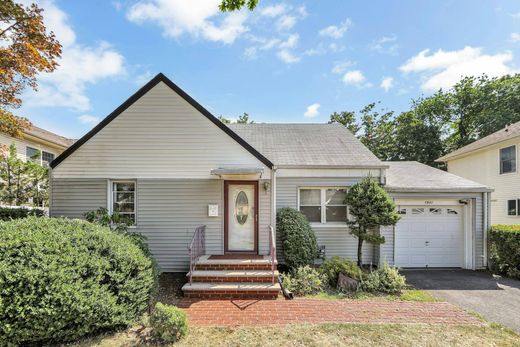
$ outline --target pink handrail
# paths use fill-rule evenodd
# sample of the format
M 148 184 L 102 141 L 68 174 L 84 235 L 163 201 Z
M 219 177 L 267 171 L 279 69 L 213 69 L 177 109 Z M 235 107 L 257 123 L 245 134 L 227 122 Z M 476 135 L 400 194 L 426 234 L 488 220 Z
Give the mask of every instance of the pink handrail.
M 272 279 L 272 283 L 274 286 L 275 282 L 275 278 L 276 260 L 276 245 L 274 233 L 274 229 L 270 224 L 269 229 L 269 237 L 270 255 L 271 261 Z
M 190 286 L 192 283 L 192 277 L 195 270 L 197 261 L 200 256 L 205 255 L 205 227 L 207 226 L 203 225 L 196 228 L 189 246 L 188 248 L 190 259 L 190 269 L 189 275 Z

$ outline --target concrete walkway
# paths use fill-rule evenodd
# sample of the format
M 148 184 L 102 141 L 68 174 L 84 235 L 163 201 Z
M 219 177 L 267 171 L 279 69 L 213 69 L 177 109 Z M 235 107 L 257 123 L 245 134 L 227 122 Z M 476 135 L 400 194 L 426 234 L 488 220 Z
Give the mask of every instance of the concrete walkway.
M 282 298 L 275 300 L 200 300 L 184 298 L 178 303 L 178 307 L 182 308 L 187 312 L 190 324 L 201 326 L 253 326 L 281 325 L 301 323 L 382 323 L 415 324 L 419 323 L 430 324 L 480 324 L 479 320 L 452 304 L 444 302 L 409 302 L 374 300 L 332 300 L 304 299 L 286 300 Z
M 486 272 L 463 270 L 441 270 L 431 269 L 429 270 L 405 270 L 401 272 L 406 276 L 408 283 L 420 289 L 426 290 L 436 297 L 443 299 L 449 302 L 474 311 L 480 314 L 490 321 L 495 321 L 520 333 L 520 281 L 504 278 L 496 277 Z

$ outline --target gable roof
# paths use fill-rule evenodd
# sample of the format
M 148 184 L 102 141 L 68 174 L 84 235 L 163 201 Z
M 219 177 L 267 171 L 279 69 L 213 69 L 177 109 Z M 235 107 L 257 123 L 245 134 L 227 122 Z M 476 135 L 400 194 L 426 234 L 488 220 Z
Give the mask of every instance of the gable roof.
M 51 168 L 54 168 L 67 158 L 91 138 L 100 131 L 118 116 L 160 82 L 164 83 L 217 126 L 237 142 L 260 161 L 271 169 L 273 166 L 272 162 L 265 157 L 259 152 L 219 120 L 201 105 L 163 74 L 159 73 L 151 80 L 129 98 L 104 119 L 95 127 L 85 135 L 73 144 L 54 160 L 50 164 Z
M 278 124 L 255 123 L 251 124 L 229 124 L 230 128 L 258 150 L 277 166 L 282 167 L 326 167 L 331 166 L 365 168 L 383 168 L 387 165 L 382 162 L 367 148 L 346 128 L 338 124 Z
M 26 134 L 57 145 L 66 148 L 70 146 L 74 143 L 74 140 L 56 134 L 41 128 L 35 126 L 31 126 L 23 131 L 25 135 Z
M 386 172 L 386 183 L 385 188 L 389 191 L 412 192 L 417 191 L 426 192 L 424 191 L 441 192 L 473 192 L 492 191 L 489 188 L 481 184 L 429 166 L 415 161 L 408 161 L 394 162 L 388 161 L 389 169 Z
M 444 162 L 454 158 L 483 148 L 504 141 L 511 139 L 515 137 L 520 136 L 520 122 L 516 122 L 498 131 L 456 150 L 437 159 L 436 161 L 440 162 Z

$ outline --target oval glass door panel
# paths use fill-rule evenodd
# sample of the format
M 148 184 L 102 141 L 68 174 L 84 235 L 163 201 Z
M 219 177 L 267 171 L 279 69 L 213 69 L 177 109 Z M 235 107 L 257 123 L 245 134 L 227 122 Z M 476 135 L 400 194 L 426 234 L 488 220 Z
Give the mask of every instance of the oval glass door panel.
M 246 223 L 249 213 L 249 202 L 246 194 L 244 191 L 240 191 L 237 196 L 235 204 L 235 216 L 237 220 L 237 221 L 240 225 L 244 225 Z
M 229 223 L 228 228 L 228 251 L 254 251 L 255 241 L 254 235 L 255 229 L 254 216 L 256 207 L 254 206 L 255 198 L 255 185 L 245 184 L 230 184 L 228 187 L 228 219 Z

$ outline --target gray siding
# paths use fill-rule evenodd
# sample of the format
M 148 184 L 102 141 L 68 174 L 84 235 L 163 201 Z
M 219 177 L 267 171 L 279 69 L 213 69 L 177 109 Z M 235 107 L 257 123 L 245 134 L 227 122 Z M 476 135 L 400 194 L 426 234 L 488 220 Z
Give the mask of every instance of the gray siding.
M 382 263 L 386 262 L 390 265 L 394 265 L 394 226 L 387 226 L 385 227 L 381 227 L 381 235 L 385 237 L 385 243 L 379 246 L 379 251 L 378 262 Z
M 186 271 L 189 266 L 188 246 L 192 238 L 195 227 L 203 224 L 207 226 L 206 231 L 206 250 L 208 254 L 222 254 L 224 250 L 223 237 L 224 209 L 223 194 L 224 184 L 222 180 L 214 179 L 137 179 L 137 226 L 133 230 L 146 236 L 151 250 L 158 262 L 163 272 L 175 272 Z M 107 179 L 53 179 L 51 215 L 77 218 L 82 218 L 83 213 L 107 205 Z M 266 192 L 262 181 L 259 185 L 259 248 L 260 254 L 268 254 L 268 226 L 270 222 L 270 210 L 271 202 L 270 188 Z M 219 206 L 219 217 L 208 217 L 207 205 L 216 202 Z
M 479 196 L 474 199 L 475 213 L 475 259 L 475 268 L 479 269 L 484 267 L 484 225 L 483 221 L 484 217 L 483 208 L 483 194 L 479 194 Z
M 83 218 L 83 213 L 107 206 L 107 179 L 60 179 L 52 178 L 52 184 L 50 202 L 50 215 L 56 217 Z
M 319 187 L 336 186 L 343 187 L 350 186 L 358 182 L 362 178 L 355 178 L 351 177 L 347 178 L 291 178 L 281 177 L 277 179 L 277 186 L 276 195 L 277 209 L 285 207 L 298 208 L 298 191 L 299 187 L 305 187 L 314 186 Z M 313 225 L 313 229 L 317 238 L 318 244 L 326 246 L 326 257 L 339 256 L 354 260 L 357 260 L 357 238 L 350 234 L 348 227 L 324 225 L 323 226 Z M 374 247 L 366 243 L 363 247 L 363 262 L 368 263 L 375 262 L 374 255 Z M 279 260 L 283 263 L 283 250 L 278 236 L 277 251 Z

